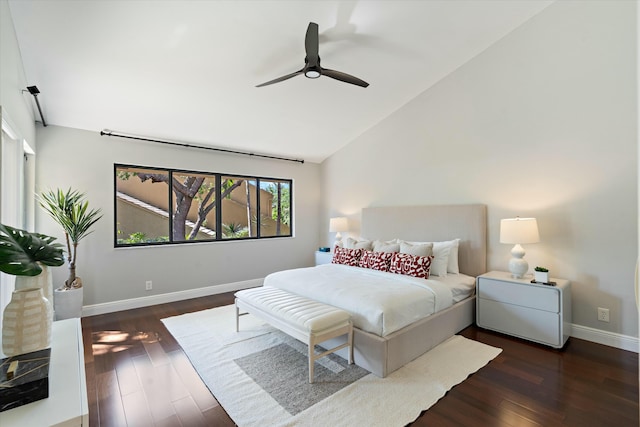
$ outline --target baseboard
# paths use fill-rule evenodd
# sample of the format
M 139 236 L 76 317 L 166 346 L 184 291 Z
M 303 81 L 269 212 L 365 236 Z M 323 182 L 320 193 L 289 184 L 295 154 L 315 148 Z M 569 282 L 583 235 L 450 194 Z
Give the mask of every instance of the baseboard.
M 255 279 L 245 281 L 181 291 L 130 299 L 106 303 L 83 306 L 82 317 L 103 314 L 155 305 L 195 298 L 212 295 L 260 286 L 262 285 L 264 279 Z
M 577 338 L 613 347 L 638 353 L 639 351 L 640 340 L 636 337 L 628 336 L 612 332 L 605 331 L 580 325 L 573 324 L 571 336 Z

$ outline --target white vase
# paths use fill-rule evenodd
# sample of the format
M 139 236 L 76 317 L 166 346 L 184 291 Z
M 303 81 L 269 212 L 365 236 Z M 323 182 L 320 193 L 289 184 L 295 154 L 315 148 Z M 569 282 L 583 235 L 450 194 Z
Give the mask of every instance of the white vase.
M 42 289 L 43 295 L 53 307 L 53 296 L 52 275 L 48 266 L 41 264 L 39 264 L 43 271 L 38 276 L 16 276 L 15 289 L 39 288 Z
M 13 291 L 11 300 L 4 310 L 3 316 L 2 339 L 2 352 L 9 357 L 44 349 L 50 347 L 51 335 L 52 313 L 51 303 L 44 297 L 40 288 L 26 288 Z
M 79 318 L 82 316 L 83 296 L 83 287 L 78 288 L 74 288 L 67 290 L 60 288 L 54 290 L 54 308 L 56 320 L 61 320 L 71 318 Z

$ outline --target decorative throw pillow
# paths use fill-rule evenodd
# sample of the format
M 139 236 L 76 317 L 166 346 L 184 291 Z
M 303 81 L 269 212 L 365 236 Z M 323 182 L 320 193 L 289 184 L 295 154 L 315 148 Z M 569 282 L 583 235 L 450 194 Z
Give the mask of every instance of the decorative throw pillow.
M 400 243 L 400 253 L 405 253 L 413 255 L 424 256 L 433 256 L 433 243 L 414 244 L 402 241 Z
M 434 257 L 432 256 L 426 256 L 426 257 L 408 254 L 394 253 L 392 256 L 390 264 L 389 272 L 399 274 L 407 275 L 421 278 L 428 279 L 430 274 L 431 263 Z
M 352 266 L 359 266 L 359 261 L 362 255 L 363 249 L 349 249 L 345 248 L 335 247 L 333 256 L 332 263 L 345 265 Z
M 382 271 L 389 271 L 390 263 L 393 253 L 387 252 L 382 252 L 364 251 L 360 259 L 359 263 L 359 267 Z
M 372 242 L 368 240 L 360 240 L 349 237 L 344 244 L 345 249 L 346 248 L 353 249 L 358 249 L 371 250 L 372 248 Z
M 412 245 L 422 245 L 433 244 L 432 253 L 434 258 L 431 265 L 430 275 L 442 277 L 446 277 L 449 258 L 451 250 L 451 246 L 450 242 L 420 242 L 400 241 Z
M 400 252 L 400 244 L 395 240 L 389 241 L 385 241 L 375 240 L 373 243 L 373 252 Z

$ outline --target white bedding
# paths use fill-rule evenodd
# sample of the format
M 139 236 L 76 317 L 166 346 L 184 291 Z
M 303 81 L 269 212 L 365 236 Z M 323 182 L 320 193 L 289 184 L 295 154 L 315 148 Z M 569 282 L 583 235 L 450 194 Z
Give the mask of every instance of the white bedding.
M 444 277 L 435 277 L 433 278 L 448 285 L 452 292 L 453 298 L 453 302 L 456 303 L 461 301 L 471 296 L 475 293 L 475 284 L 476 278 L 467 275 L 461 274 L 448 274 Z
M 451 278 L 425 279 L 367 269 L 336 264 L 327 264 L 314 267 L 289 270 L 273 273 L 265 278 L 264 285 L 278 288 L 349 311 L 352 315 L 355 327 L 368 332 L 384 337 L 418 320 L 451 306 L 454 301 L 454 293 L 460 295 L 467 286 L 460 284 L 460 276 L 469 277 L 462 275 L 452 275 Z M 454 287 L 444 281 L 455 282 L 460 286 Z

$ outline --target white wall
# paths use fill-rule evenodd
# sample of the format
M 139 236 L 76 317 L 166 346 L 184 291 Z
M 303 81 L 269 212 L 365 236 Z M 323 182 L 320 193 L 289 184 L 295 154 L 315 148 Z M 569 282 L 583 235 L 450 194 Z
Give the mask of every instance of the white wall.
M 96 132 L 53 126 L 38 129 L 37 189 L 41 191 L 50 188 L 73 188 L 87 193 L 91 207 L 102 208 L 105 215 L 96 225 L 95 232 L 82 240 L 79 247 L 77 273 L 84 281 L 84 305 L 99 304 L 262 278 L 270 272 L 290 268 L 312 265 L 318 236 L 318 216 L 320 208 L 320 168 L 318 164 L 302 164 L 237 156 L 103 136 Z M 114 190 L 113 171 L 114 163 L 120 163 L 201 171 L 231 173 L 268 177 L 293 179 L 294 216 L 295 238 L 173 245 L 160 247 L 114 249 Z M 62 238 L 61 229 L 39 208 L 35 222 L 39 232 Z M 54 268 L 54 283 L 60 284 L 66 279 L 66 267 Z M 145 291 L 145 280 L 153 280 L 153 291 Z
M 35 127 L 31 95 L 27 92 L 22 92 L 26 87 L 37 83 L 27 83 L 25 75 L 21 56 L 7 0 L 0 0 L 0 103 L 3 119 L 8 120 L 14 131 L 29 142 L 31 146 L 35 147 Z
M 8 152 L 14 152 L 17 156 L 16 173 L 22 173 L 22 141 L 26 139 L 31 145 L 35 147 L 35 124 L 31 105 L 30 94 L 22 92 L 27 86 L 23 65 L 7 0 L 0 0 L 0 118 L 2 122 L 2 127 L 16 142 L 5 141 L 0 146 L 0 164 L 9 162 L 14 160 L 3 156 L 8 156 Z M 14 174 L 0 173 L 0 181 L 4 178 L 4 182 L 0 182 L 0 222 L 15 226 L 23 223 L 20 219 L 22 212 L 15 206 L 7 202 L 15 195 L 19 196 L 32 194 L 32 188 L 21 188 L 19 181 L 15 182 L 7 182 L 7 177 L 15 178 Z M 0 313 L 4 311 L 4 307 L 9 303 L 14 286 L 14 277 L 0 272 Z M 27 184 L 31 183 L 35 173 L 32 168 L 27 168 Z M 31 219 L 27 213 L 25 227 L 31 226 Z M 15 144 L 14 150 L 6 150 L 10 144 Z M 12 189 L 8 192 L 2 190 L 3 187 Z
M 35 177 L 35 172 L 30 163 L 22 162 L 23 152 L 23 142 L 26 141 L 32 148 L 36 149 L 36 126 L 34 120 L 34 103 L 33 98 L 26 88 L 36 83 L 28 83 L 25 74 L 21 55 L 8 4 L 6 0 L 0 0 L 0 116 L 2 120 L 2 127 L 11 139 L 15 140 L 15 151 L 17 163 L 15 167 L 17 176 L 26 176 L 26 182 L 24 188 L 17 182 L 0 183 L 0 187 L 9 188 L 18 198 L 13 200 L 0 192 L 0 206 L 5 204 L 3 211 L 17 210 L 16 216 L 21 219 L 15 223 L 13 219 L 0 217 L 2 223 L 33 229 L 33 204 L 28 201 L 33 195 L 33 181 Z M 15 206 L 16 200 L 20 202 L 27 199 L 26 206 Z M 5 162 L 14 162 L 14 159 L 5 159 Z M 4 155 L 0 150 L 0 158 Z M 0 298 L 0 308 L 2 303 Z
M 365 133 L 322 164 L 325 217 L 348 214 L 355 229 L 362 207 L 428 204 L 483 203 L 488 205 L 489 269 L 506 270 L 511 246 L 499 243 L 499 219 L 518 216 L 537 216 L 542 243 L 525 246 L 530 267 L 546 265 L 555 276 L 573 281 L 573 323 L 637 338 L 638 322 L 633 293 L 634 270 L 637 254 L 636 37 L 635 2 L 617 1 L 558 1 Z M 610 308 L 611 323 L 596 321 L 596 307 Z M 329 237 L 325 223 L 321 235 Z

